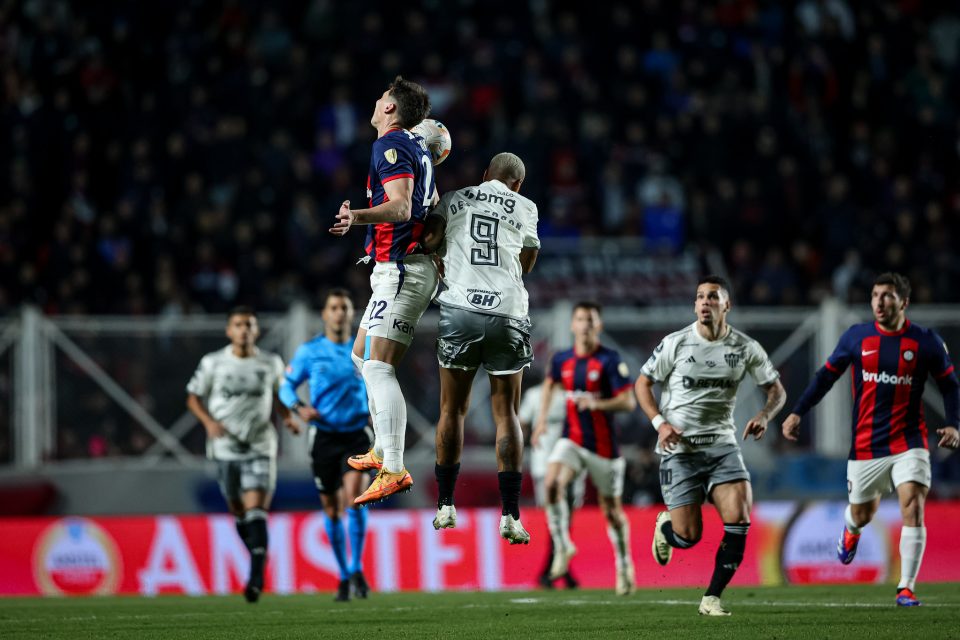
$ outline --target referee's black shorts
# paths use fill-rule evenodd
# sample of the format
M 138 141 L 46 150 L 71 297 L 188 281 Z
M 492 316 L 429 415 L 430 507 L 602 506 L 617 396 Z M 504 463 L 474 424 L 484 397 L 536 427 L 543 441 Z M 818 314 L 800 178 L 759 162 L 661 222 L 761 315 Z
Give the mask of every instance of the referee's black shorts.
M 337 492 L 342 485 L 342 478 L 345 473 L 354 470 L 346 463 L 349 457 L 367 452 L 372 445 L 372 429 L 368 426 L 361 429 L 347 432 L 334 432 L 311 428 L 310 432 L 312 440 L 311 448 L 312 468 L 317 488 L 320 493 L 329 495 Z

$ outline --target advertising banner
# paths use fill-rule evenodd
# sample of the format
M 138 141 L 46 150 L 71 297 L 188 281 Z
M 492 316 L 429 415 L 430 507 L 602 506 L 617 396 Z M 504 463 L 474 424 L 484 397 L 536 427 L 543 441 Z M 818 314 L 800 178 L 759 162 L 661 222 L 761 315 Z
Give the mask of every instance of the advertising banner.
M 0 518 L 4 542 L 0 549 L 0 595 L 35 595 L 68 596 L 114 594 L 224 594 L 241 592 L 248 571 L 249 556 L 236 532 L 233 517 L 226 515 L 162 515 L 135 517 Z M 432 510 L 373 510 L 369 518 L 364 571 L 374 591 L 521 590 L 533 588 L 546 562 L 549 540 L 543 511 L 525 508 L 521 518 L 533 537 L 529 546 L 510 546 L 498 536 L 499 510 L 461 509 L 455 530 L 434 531 Z M 855 562 L 845 567 L 836 560 L 835 549 L 845 503 L 765 503 L 755 508 L 745 557 L 733 584 L 746 585 L 794 583 L 887 582 L 897 579 L 900 520 L 896 503 L 885 504 L 864 534 Z M 266 590 L 275 593 L 306 593 L 335 590 L 339 577 L 334 556 L 327 541 L 321 512 L 271 514 L 269 522 L 269 554 Z M 650 556 L 652 529 L 658 508 L 627 508 L 639 587 L 702 586 L 708 582 L 723 527 L 711 507 L 704 508 L 704 537 L 694 549 L 675 552 L 670 566 L 659 567 Z M 574 513 L 572 537 L 579 550 L 570 567 L 583 588 L 614 588 L 614 559 L 603 516 L 596 508 L 585 508 Z M 931 503 L 927 505 L 928 541 L 920 581 L 960 581 L 960 547 L 951 538 L 960 525 L 960 503 Z

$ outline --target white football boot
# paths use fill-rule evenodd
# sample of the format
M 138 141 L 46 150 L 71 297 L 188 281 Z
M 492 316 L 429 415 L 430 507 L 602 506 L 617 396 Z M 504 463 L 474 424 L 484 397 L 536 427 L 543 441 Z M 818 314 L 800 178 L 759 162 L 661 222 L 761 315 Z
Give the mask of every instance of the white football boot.
M 722 606 L 720 598 L 716 596 L 708 596 L 704 595 L 699 606 L 699 615 L 716 616 L 729 616 L 732 614 Z
M 510 515 L 502 515 L 499 526 L 499 532 L 501 537 L 508 541 L 511 545 L 516 544 L 528 544 L 530 540 L 530 535 L 523 527 L 519 519 L 515 519 Z
M 553 580 L 557 579 L 565 575 L 568 571 L 570 561 L 577 552 L 576 546 L 569 542 L 563 546 L 556 548 L 548 577 Z
M 633 562 L 628 560 L 626 564 L 618 567 L 616 574 L 616 587 L 615 591 L 617 595 L 625 596 L 633 593 L 636 587 L 635 572 Z
M 451 529 L 456 527 L 456 509 L 454 505 L 445 505 L 438 508 L 437 513 L 433 521 L 434 530 L 445 529 Z
M 655 530 L 652 545 L 652 554 L 657 563 L 661 566 L 665 566 L 670 562 L 672 555 L 672 549 L 661 530 L 662 523 L 672 520 L 669 511 L 662 511 L 657 516 L 655 523 Z

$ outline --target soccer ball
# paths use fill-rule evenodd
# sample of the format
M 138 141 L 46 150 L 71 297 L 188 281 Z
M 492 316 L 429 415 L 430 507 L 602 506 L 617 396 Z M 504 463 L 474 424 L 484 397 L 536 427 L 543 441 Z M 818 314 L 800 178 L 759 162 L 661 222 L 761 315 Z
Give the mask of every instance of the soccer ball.
M 434 166 L 438 165 L 444 161 L 450 153 L 452 146 L 452 140 L 449 130 L 439 121 L 432 119 L 426 119 L 411 129 L 413 133 L 423 138 L 425 147 L 432 157 L 432 161 Z

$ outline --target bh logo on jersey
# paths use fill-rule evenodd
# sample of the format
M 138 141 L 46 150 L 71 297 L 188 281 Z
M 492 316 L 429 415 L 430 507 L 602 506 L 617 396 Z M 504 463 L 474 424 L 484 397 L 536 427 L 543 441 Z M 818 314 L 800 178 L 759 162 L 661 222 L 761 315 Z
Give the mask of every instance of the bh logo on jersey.
M 502 301 L 500 295 L 496 292 L 471 289 L 467 293 L 468 302 L 474 307 L 480 309 L 488 310 L 497 308 Z
M 886 372 L 877 373 L 873 372 L 862 371 L 862 377 L 864 382 L 870 382 L 882 384 L 905 385 L 907 386 L 912 385 L 912 376 L 908 375 L 899 376 L 895 375 L 891 375 Z
M 110 594 L 116 591 L 120 569 L 119 556 L 115 542 L 108 533 L 93 521 L 82 518 L 68 518 L 54 523 L 41 535 L 34 552 L 34 575 L 37 584 L 45 595 L 77 595 Z

